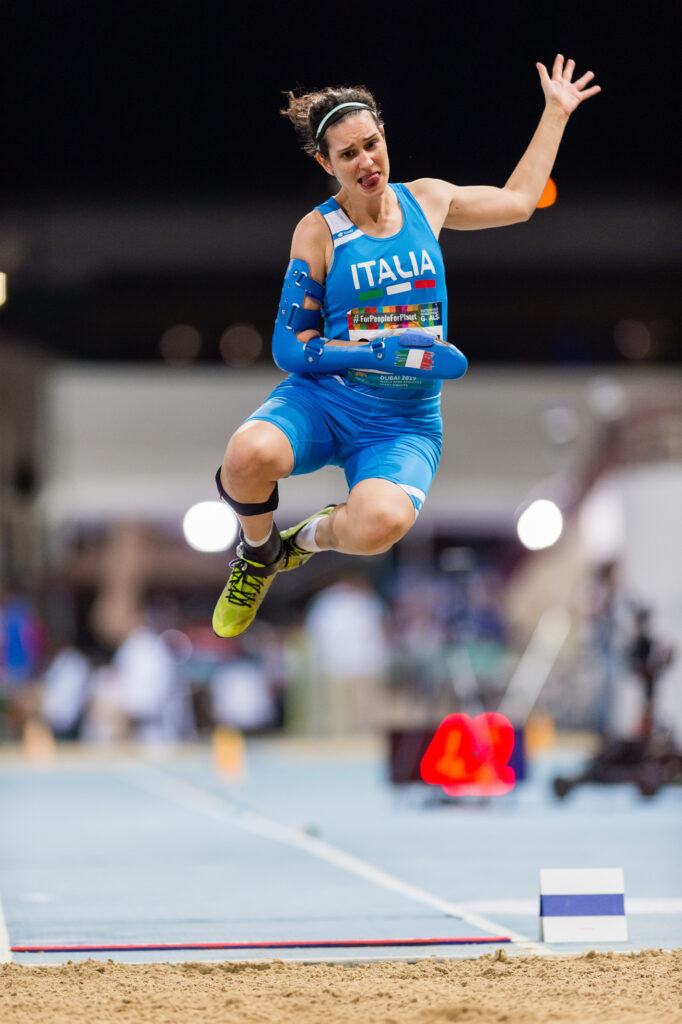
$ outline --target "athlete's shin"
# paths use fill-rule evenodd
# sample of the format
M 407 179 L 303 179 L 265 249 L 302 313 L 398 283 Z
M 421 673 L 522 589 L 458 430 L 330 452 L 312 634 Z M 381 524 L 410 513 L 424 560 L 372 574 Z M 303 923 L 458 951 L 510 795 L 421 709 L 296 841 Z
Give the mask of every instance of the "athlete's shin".
M 237 636 L 246 630 L 253 620 L 263 599 L 283 561 L 283 549 L 281 537 L 272 517 L 278 505 L 278 491 L 276 482 L 268 497 L 261 501 L 244 501 L 243 494 L 237 497 L 226 489 L 222 466 L 216 473 L 216 483 L 220 498 L 234 510 L 238 517 L 242 528 L 235 559 L 230 563 L 230 574 L 213 613 L 213 628 L 217 635 L 225 638 Z
M 345 514 L 345 504 L 337 506 L 331 514 L 323 519 L 319 519 L 316 524 L 314 540 L 318 550 L 339 550 L 339 539 L 336 532 L 335 523 L 340 516 L 342 520 Z

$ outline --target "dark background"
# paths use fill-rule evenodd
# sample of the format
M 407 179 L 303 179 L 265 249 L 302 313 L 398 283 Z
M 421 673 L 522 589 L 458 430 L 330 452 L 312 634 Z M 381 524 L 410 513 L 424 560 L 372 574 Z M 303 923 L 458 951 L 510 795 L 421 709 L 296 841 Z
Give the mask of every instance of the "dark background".
M 374 91 L 384 112 L 394 181 L 434 175 L 461 183 L 503 184 L 530 139 L 543 105 L 535 60 L 550 66 L 557 50 L 577 60 L 577 74 L 592 68 L 604 92 L 577 111 L 567 129 L 554 174 L 560 188 L 557 211 L 618 203 L 626 220 L 633 205 L 675 200 L 678 174 L 679 44 L 676 1 L 636 0 L 623 4 L 496 3 L 417 5 L 402 14 L 396 5 L 279 5 L 204 3 L 21 2 L 6 0 L 2 7 L 0 220 L 26 241 L 9 269 L 9 301 L 0 314 L 0 329 L 33 339 L 55 354 L 91 359 L 159 359 L 159 335 L 173 322 L 196 324 L 202 335 L 201 361 L 218 360 L 217 337 L 235 319 L 255 322 L 267 339 L 293 227 L 300 216 L 330 193 L 323 173 L 298 147 L 292 128 L 279 113 L 283 90 L 362 82 Z M 451 316 L 478 361 L 623 361 L 612 335 L 614 323 L 627 316 L 659 324 L 657 342 L 644 358 L 666 362 L 679 357 L 679 312 L 673 263 L 646 271 L 608 261 L 585 268 L 577 249 L 570 266 L 554 267 L 450 268 Z M 260 207 L 280 210 L 279 229 L 263 239 L 264 263 L 243 269 L 215 257 L 187 267 L 122 262 L 105 273 L 59 275 L 61 236 L 53 231 L 47 260 L 44 225 L 59 211 L 123 211 L 142 217 L 161 208 L 215 211 L 215 235 L 221 233 L 221 211 Z M 88 230 L 75 217 L 69 230 L 82 246 Z M 506 316 L 489 319 L 494 303 Z

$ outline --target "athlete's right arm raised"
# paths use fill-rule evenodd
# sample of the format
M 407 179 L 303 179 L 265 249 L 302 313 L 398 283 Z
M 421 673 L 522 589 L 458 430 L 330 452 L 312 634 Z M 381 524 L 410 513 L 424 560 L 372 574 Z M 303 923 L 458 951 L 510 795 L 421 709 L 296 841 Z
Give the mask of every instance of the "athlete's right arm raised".
M 328 227 L 314 210 L 298 224 L 292 240 L 291 259 L 286 274 L 274 329 L 272 349 L 274 360 L 281 369 L 297 373 L 335 373 L 351 369 L 366 369 L 430 379 L 455 379 L 463 375 L 467 367 L 467 360 L 453 345 L 436 341 L 426 332 L 410 330 L 364 342 L 322 338 L 319 331 L 319 316 L 325 289 L 324 284 L 333 253 Z M 408 357 L 409 350 L 430 348 L 432 355 L 429 359 Z

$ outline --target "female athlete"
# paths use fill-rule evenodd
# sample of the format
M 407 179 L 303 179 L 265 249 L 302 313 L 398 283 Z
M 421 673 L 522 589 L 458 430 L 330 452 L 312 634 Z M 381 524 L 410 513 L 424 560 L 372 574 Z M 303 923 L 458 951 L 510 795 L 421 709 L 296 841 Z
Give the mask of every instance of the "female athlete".
M 220 637 L 237 636 L 249 626 L 276 574 L 302 566 L 316 551 L 331 549 L 360 556 L 384 552 L 409 531 L 425 499 L 438 464 L 441 446 L 440 388 L 442 379 L 456 379 L 466 371 L 466 358 L 446 341 L 447 299 L 443 261 L 437 239 L 443 228 L 467 230 L 497 227 L 529 220 L 549 178 L 568 118 L 581 102 L 600 91 L 590 70 L 573 83 L 575 63 L 558 54 L 550 76 L 544 64 L 536 64 L 546 102 L 540 122 L 524 155 L 503 187 L 458 186 L 430 177 L 405 184 L 389 184 L 389 161 L 382 120 L 374 97 L 363 87 L 329 89 L 296 97 L 291 93 L 285 112 L 302 138 L 304 149 L 341 185 L 338 194 L 306 215 L 295 228 L 273 339 L 273 358 L 289 375 L 231 437 L 216 480 L 221 498 L 235 510 L 241 525 L 237 555 L 213 616 L 213 628 Z M 331 463 L 344 468 L 349 490 L 346 503 L 327 507 L 280 534 L 272 518 L 278 502 L 277 481 L 291 475 L 308 473 Z

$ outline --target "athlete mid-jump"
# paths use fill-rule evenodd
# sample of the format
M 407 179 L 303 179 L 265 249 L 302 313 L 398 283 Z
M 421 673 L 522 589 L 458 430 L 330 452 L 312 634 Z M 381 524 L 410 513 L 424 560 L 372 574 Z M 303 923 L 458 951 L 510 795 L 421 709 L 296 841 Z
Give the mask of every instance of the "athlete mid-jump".
M 439 461 L 442 435 L 440 381 L 462 377 L 468 365 L 464 356 L 447 341 L 447 297 L 444 267 L 438 237 L 442 228 L 467 230 L 497 227 L 529 220 L 547 183 L 568 118 L 581 102 L 600 91 L 590 70 L 573 83 L 574 61 L 557 54 L 551 77 L 543 63 L 537 65 L 546 105 L 531 142 L 504 187 L 458 186 L 431 177 L 404 184 L 389 183 L 389 161 L 382 120 L 374 97 L 364 88 L 333 88 L 290 98 L 284 114 L 293 122 L 307 152 L 340 184 L 340 192 L 305 216 L 296 227 L 273 335 L 273 359 L 290 374 L 232 436 L 216 478 L 220 495 L 236 512 L 242 531 L 230 575 L 215 609 L 212 623 L 218 636 L 237 636 L 250 625 L 276 573 L 300 567 L 317 551 L 329 549 L 367 556 L 386 551 L 409 531 L 426 497 Z M 272 518 L 278 504 L 278 480 L 333 464 L 344 468 L 350 492 L 345 503 L 325 508 L 280 534 Z

